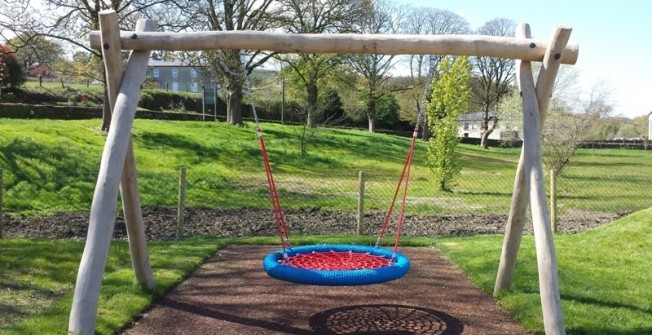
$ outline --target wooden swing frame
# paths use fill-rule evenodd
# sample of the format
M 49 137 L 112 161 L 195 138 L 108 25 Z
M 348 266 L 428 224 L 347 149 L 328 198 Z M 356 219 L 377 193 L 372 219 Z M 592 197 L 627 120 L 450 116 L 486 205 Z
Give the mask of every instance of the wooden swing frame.
M 515 38 L 474 35 L 420 35 L 290 34 L 250 31 L 198 32 L 181 33 L 155 32 L 156 26 L 153 21 L 140 20 L 133 32 L 120 31 L 115 10 L 100 11 L 100 31 L 90 32 L 91 47 L 102 49 L 106 73 L 112 119 L 103 152 L 90 213 L 88 234 L 77 277 L 68 329 L 71 334 L 94 334 L 101 285 L 113 231 L 119 191 L 122 197 L 133 267 L 137 281 L 146 288 L 155 288 L 148 253 L 137 183 L 136 168 L 131 133 L 141 85 L 144 81 L 151 50 L 175 50 L 180 51 L 226 49 L 263 50 L 290 53 L 427 54 L 441 54 L 508 58 L 517 60 L 517 78 L 522 97 L 524 118 L 524 142 L 517 170 L 508 222 L 495 286 L 494 294 L 510 287 L 523 231 L 528 202 L 531 208 L 537 258 L 544 326 L 546 334 L 565 334 L 559 289 L 556 258 L 549 214 L 546 205 L 541 154 L 541 128 L 545 118 L 551 92 L 560 64 L 575 64 L 580 49 L 577 44 L 568 44 L 572 28 L 565 26 L 556 27 L 550 42 L 532 40 L 528 24 L 519 24 Z M 531 65 L 532 61 L 543 62 L 535 85 Z M 122 59 L 122 50 L 132 50 L 124 70 Z

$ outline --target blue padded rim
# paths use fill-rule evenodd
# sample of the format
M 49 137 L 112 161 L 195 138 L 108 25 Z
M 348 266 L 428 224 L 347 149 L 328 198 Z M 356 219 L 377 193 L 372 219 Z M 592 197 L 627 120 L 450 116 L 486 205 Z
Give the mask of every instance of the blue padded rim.
M 374 284 L 381 283 L 397 279 L 405 275 L 410 267 L 409 259 L 401 253 L 396 253 L 395 265 L 374 269 L 352 270 L 316 270 L 297 268 L 280 264 L 279 261 L 283 259 L 283 251 L 279 250 L 267 255 L 263 261 L 263 266 L 268 275 L 274 278 L 295 283 L 328 286 L 350 286 Z M 393 250 L 368 246 L 336 244 L 326 244 L 322 245 L 313 245 L 294 247 L 287 249 L 288 256 L 318 252 L 327 252 L 331 251 L 344 252 L 366 253 L 391 259 Z

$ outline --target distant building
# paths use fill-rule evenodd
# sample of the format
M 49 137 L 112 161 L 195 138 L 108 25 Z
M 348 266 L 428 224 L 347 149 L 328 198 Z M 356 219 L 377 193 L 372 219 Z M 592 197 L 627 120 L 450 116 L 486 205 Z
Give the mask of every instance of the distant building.
M 461 138 L 481 138 L 482 132 L 482 128 L 483 112 L 473 112 L 460 115 L 458 119 L 459 124 L 458 135 Z M 517 127 L 504 127 L 499 120 L 498 124 L 492 133 L 487 137 L 491 140 L 512 140 L 521 139 L 521 135 Z M 491 125 L 493 121 L 490 121 L 490 127 Z M 490 112 L 490 117 L 493 115 Z
M 160 60 L 154 52 L 148 63 L 147 79 L 151 82 L 155 84 L 158 88 L 178 92 L 189 92 L 200 93 L 203 85 L 208 88 L 212 86 L 210 78 L 206 78 L 200 68 L 194 67 L 181 61 L 170 61 Z

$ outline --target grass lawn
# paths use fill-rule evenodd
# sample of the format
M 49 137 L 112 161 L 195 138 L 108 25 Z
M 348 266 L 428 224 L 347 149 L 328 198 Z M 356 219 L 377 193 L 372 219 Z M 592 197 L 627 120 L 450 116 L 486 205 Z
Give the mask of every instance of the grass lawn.
M 253 126 L 229 127 L 222 123 L 136 120 L 133 131 L 142 204 L 152 206 L 173 206 L 177 204 L 178 172 L 181 166 L 188 167 L 187 206 L 214 207 L 269 207 L 264 171 Z M 308 147 L 308 156 L 300 156 L 299 143 L 291 127 L 275 124 L 262 124 L 266 142 L 284 208 L 293 208 L 319 206 L 324 209 L 353 210 L 357 205 L 358 171 L 365 171 L 367 178 L 365 206 L 368 210 L 385 209 L 396 185 L 409 147 L 409 138 L 352 130 L 324 129 Z M 57 211 L 88 210 L 95 185 L 105 134 L 98 130 L 99 120 L 68 121 L 56 120 L 25 120 L 3 119 L 0 125 L 0 167 L 4 169 L 5 191 L 5 213 L 42 214 Z M 472 145 L 460 145 L 463 170 L 451 192 L 439 191 L 434 187 L 426 162 L 426 145 L 418 141 L 414 162 L 407 211 L 413 213 L 456 213 L 463 211 L 478 213 L 507 213 L 519 149 L 495 148 L 484 150 Z M 580 150 L 565 173 L 566 177 L 558 182 L 562 209 L 570 207 L 591 211 L 620 212 L 616 207 L 625 207 L 644 200 L 642 190 L 652 182 L 644 167 L 652 164 L 652 153 L 647 151 L 625 150 Z M 651 206 L 637 203 L 633 208 L 637 210 Z
M 652 210 L 646 210 L 614 222 L 595 230 L 575 235 L 557 235 L 555 241 L 559 270 L 560 289 L 565 323 L 568 334 L 652 334 L 652 253 Z M 511 291 L 501 293 L 499 303 L 514 316 L 527 329 L 537 334 L 543 333 L 535 251 L 533 237 L 525 236 L 518 257 L 517 269 Z M 436 240 L 436 246 L 463 270 L 482 291 L 492 294 L 502 245 L 502 236 L 477 236 L 468 238 L 455 238 Z

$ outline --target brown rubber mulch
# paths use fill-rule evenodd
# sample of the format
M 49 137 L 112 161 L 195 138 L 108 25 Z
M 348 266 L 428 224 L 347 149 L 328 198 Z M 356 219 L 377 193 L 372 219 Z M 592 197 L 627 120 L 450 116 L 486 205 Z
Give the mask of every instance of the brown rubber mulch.
M 497 306 L 494 300 L 474 287 L 463 273 L 447 261 L 434 248 L 404 248 L 400 250 L 411 260 L 411 269 L 405 277 L 385 284 L 351 287 L 329 287 L 293 284 L 273 279 L 262 270 L 262 261 L 266 254 L 279 248 L 254 246 L 231 246 L 221 250 L 204 264 L 189 278 L 154 304 L 132 328 L 125 330 L 125 334 L 231 334 L 235 335 L 262 334 L 353 334 L 364 335 L 451 334 L 528 334 L 508 314 Z

